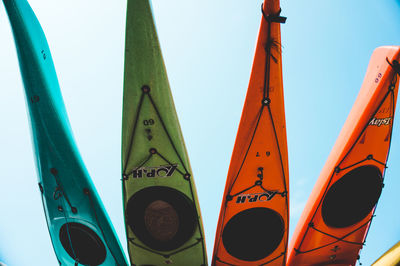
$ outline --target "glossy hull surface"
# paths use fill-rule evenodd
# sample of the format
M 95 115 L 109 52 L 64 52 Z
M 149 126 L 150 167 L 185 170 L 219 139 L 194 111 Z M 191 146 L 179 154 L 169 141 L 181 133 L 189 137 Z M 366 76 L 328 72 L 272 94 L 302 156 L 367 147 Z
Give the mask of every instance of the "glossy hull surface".
M 174 105 L 153 19 L 149 0 L 129 0 L 127 11 L 124 90 L 123 107 L 122 152 L 123 196 L 128 247 L 131 263 L 135 265 L 206 265 L 207 263 L 203 229 L 198 201 L 194 182 L 183 138 Z
M 400 242 L 399 242 L 396 244 L 386 252 L 376 261 L 371 265 L 373 266 L 395 266 L 400 265 Z
M 355 265 L 361 249 L 365 241 L 383 185 L 383 179 L 391 141 L 394 113 L 398 89 L 398 61 L 400 57 L 400 47 L 379 47 L 373 52 L 364 81 L 356 101 L 314 188 L 298 223 L 289 246 L 288 265 Z
M 26 0 L 3 0 L 11 23 L 18 55 L 26 96 L 30 119 L 39 180 L 39 187 L 42 199 L 49 231 L 55 252 L 60 265 L 128 265 L 114 230 L 81 158 L 73 138 L 64 105 L 49 48 L 44 34 L 37 19 Z M 40 262 L 31 262 L 35 264 Z
M 225 188 L 217 229 L 212 264 L 217 265 L 281 265 L 285 264 L 288 239 L 289 205 L 288 162 L 282 75 L 280 24 L 285 22 L 286 18 L 280 16 L 280 5 L 278 0 L 268 1 L 263 3 L 261 24 L 247 93 L 232 155 Z

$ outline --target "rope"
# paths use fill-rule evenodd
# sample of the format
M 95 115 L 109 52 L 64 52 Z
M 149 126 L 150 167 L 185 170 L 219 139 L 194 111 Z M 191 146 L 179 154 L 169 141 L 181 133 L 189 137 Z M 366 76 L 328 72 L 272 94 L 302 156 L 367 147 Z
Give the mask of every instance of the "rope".
M 128 180 L 129 177 L 132 173 L 133 175 L 133 172 L 138 170 L 140 168 L 147 162 L 150 160 L 153 155 L 151 152 L 148 157 L 138 166 L 133 169 L 133 170 L 128 173 L 123 175 L 123 180 Z
M 280 43 L 275 41 L 271 38 L 271 22 L 281 23 L 285 23 L 286 18 L 280 16 L 281 9 L 277 14 L 266 15 L 263 9 L 263 5 L 261 5 L 261 11 L 264 18 L 268 24 L 267 42 L 265 47 L 266 55 L 264 79 L 263 93 L 263 97 L 254 130 L 252 133 L 250 141 L 237 173 L 232 183 L 228 189 L 224 209 L 226 209 L 228 201 L 232 200 L 236 196 L 247 191 L 256 186 L 260 186 L 265 191 L 269 193 L 274 193 L 286 197 L 285 206 L 286 204 L 286 217 L 289 218 L 288 208 L 287 189 L 285 177 L 286 177 L 282 160 L 282 156 L 272 113 L 270 107 L 271 99 L 269 98 L 270 94 L 270 62 L 271 58 L 277 63 L 277 59 L 271 55 L 271 49 L 273 46 L 280 47 Z M 251 146 L 252 146 L 265 106 L 267 106 L 274 133 L 276 145 L 277 145 L 283 177 L 283 182 L 285 190 L 282 192 L 270 191 L 262 186 L 262 172 L 261 174 L 261 178 L 255 182 L 255 184 L 233 195 L 230 195 L 246 160 Z M 284 255 L 285 261 L 286 259 L 287 246 L 285 243 L 285 252 L 280 256 Z M 223 212 L 221 224 L 224 225 L 225 214 Z M 286 231 L 288 227 L 288 219 L 286 219 Z M 220 243 L 220 238 L 218 238 L 217 247 Z M 285 242 L 288 242 L 285 237 Z
M 321 230 L 320 230 L 313 225 L 310 225 L 311 228 L 320 233 L 335 239 L 345 243 L 353 244 L 358 245 L 363 245 L 363 243 L 351 241 L 344 240 L 344 238 L 341 238 L 325 232 Z M 372 220 L 370 218 L 370 220 L 368 222 Z M 355 232 L 354 230 L 353 234 Z M 360 228 L 362 228 L 361 226 Z
M 260 120 L 263 110 L 263 106 L 262 106 L 259 112 L 259 113 L 255 127 L 254 131 L 250 140 L 250 142 L 249 146 L 248 146 L 244 157 L 242 161 L 238 171 L 235 178 L 234 178 L 233 182 L 229 188 L 228 191 L 227 195 L 228 194 L 227 198 L 228 198 L 239 175 L 246 159 L 252 143 L 254 139 L 255 134 L 257 130 Z M 225 214 L 223 214 L 221 223 L 223 226 L 225 218 Z M 217 245 L 215 246 L 219 246 L 220 241 L 221 237 L 220 236 L 217 240 Z M 225 210 L 227 205 L 228 201 L 225 201 L 224 204 L 225 205 L 223 211 Z
M 156 114 L 160 121 L 163 129 L 171 145 L 183 168 L 184 172 L 177 168 L 176 170 L 183 176 L 185 180 L 189 181 L 189 186 L 192 199 L 195 200 L 195 197 L 193 191 L 192 184 L 190 181 L 191 176 L 185 164 L 174 143 L 171 136 L 168 131 L 160 112 L 157 106 L 150 93 L 150 87 L 145 84 L 142 88 L 142 92 L 134 122 L 134 127 L 131 134 L 130 142 L 128 146 L 128 154 L 124 168 L 123 173 L 123 180 L 126 181 L 131 174 L 136 170 L 143 166 L 153 155 L 157 155 L 169 164 L 172 164 L 169 160 L 155 149 L 154 148 L 150 149 L 150 155 L 137 167 L 128 174 L 126 173 L 128 161 L 129 161 L 133 144 L 133 140 L 137 126 L 140 112 L 142 108 L 142 104 L 146 95 L 148 98 L 156 113 Z M 197 244 L 201 242 L 203 251 L 203 263 L 205 263 L 205 249 L 203 240 L 204 238 L 199 222 L 197 220 L 197 225 L 200 236 L 199 240 L 194 244 L 177 251 L 177 252 L 170 254 L 172 255 L 192 247 Z M 145 249 L 155 254 L 163 255 L 163 254 L 144 247 L 133 242 L 130 238 L 129 241 L 134 245 Z M 197 217 L 199 217 L 199 213 L 196 207 L 194 209 Z
M 65 201 L 67 202 L 67 203 L 70 207 L 72 212 L 76 214 L 76 208 L 72 206 L 63 189 L 59 182 L 57 174 L 59 174 L 58 173 L 57 169 L 51 167 L 50 171 L 53 176 L 54 176 L 57 186 L 55 191 L 53 194 L 53 199 L 56 200 L 60 199 L 62 195 L 63 196 L 62 198 L 66 200 L 60 200 L 62 205 L 60 210 L 60 206 L 58 210 L 62 212 L 64 217 L 65 221 L 66 230 L 68 238 L 68 242 L 72 252 L 72 257 L 75 262 L 75 265 L 77 265 L 79 261 L 76 254 L 73 246 L 71 237 L 70 232 L 68 218 L 64 210 L 66 206 Z M 61 192 L 60 193 L 56 195 L 57 192 Z
M 315 248 L 305 251 L 300 251 L 300 249 L 294 249 L 296 253 L 296 255 L 301 254 L 308 253 L 328 246 L 339 242 L 343 242 L 352 244 L 364 246 L 364 243 L 359 243 L 348 241 L 343 240 L 355 232 L 359 230 L 370 223 L 371 223 L 374 216 L 372 216 L 369 220 L 354 230 L 350 232 L 342 237 L 336 237 L 332 235 L 328 234 L 318 230 L 313 226 L 312 227 L 312 223 L 309 224 L 308 228 L 311 228 L 319 232 L 329 236 L 337 240 L 319 247 Z
M 397 82 L 397 75 L 394 75 L 390 87 L 389 85 L 389 89 L 391 92 L 391 108 L 392 108 L 391 112 L 391 116 L 393 117 L 395 113 L 395 98 L 394 93 L 395 85 Z M 387 158 L 389 157 L 391 145 L 390 145 L 392 137 L 393 127 L 394 123 L 394 119 L 392 119 L 392 126 L 390 127 L 389 138 L 389 147 L 388 151 Z M 375 207 L 373 212 L 373 216 L 374 218 L 375 214 L 379 202 L 378 202 Z M 368 227 L 365 237 L 365 239 L 366 239 L 369 233 L 371 227 Z M 394 60 L 393 61 L 394 65 L 400 66 L 399 65 L 398 61 Z M 360 254 L 358 257 L 359 265 L 362 265 L 360 258 Z M 384 171 L 382 176 L 382 180 L 384 180 L 385 171 Z M 400 75 L 400 73 L 397 68 L 397 71 L 395 70 L 396 73 Z M 393 67 L 388 60 L 388 58 L 386 58 L 386 61 Z M 360 250 L 360 252 L 361 254 L 362 250 Z M 385 168 L 387 168 L 386 165 Z
M 281 254 L 274 258 L 270 260 L 265 263 L 261 264 L 262 265 L 266 265 L 271 263 L 283 256 L 285 256 L 286 252 L 286 248 L 285 251 L 281 253 Z
M 218 257 L 216 257 L 216 259 L 214 260 L 216 260 L 227 265 L 232 266 L 237 266 L 239 265 L 231 264 L 222 260 Z
M 271 57 L 273 58 L 276 63 L 277 59 L 271 56 L 271 49 L 274 44 L 278 47 L 280 46 L 280 42 L 275 42 L 271 37 L 271 26 L 272 22 L 281 23 L 285 23 L 286 21 L 286 17 L 283 17 L 279 16 L 281 12 L 281 8 L 277 14 L 272 14 L 266 15 L 263 8 L 263 3 L 261 6 L 261 11 L 264 18 L 267 22 L 268 24 L 268 31 L 266 47 L 265 46 L 266 54 L 265 70 L 264 81 L 263 94 L 263 98 L 269 99 L 270 85 L 270 61 Z
M 158 152 L 158 151 L 157 149 L 156 154 L 167 163 L 171 165 L 173 163 L 171 162 L 167 159 L 162 154 Z M 186 173 L 184 173 L 180 170 L 177 168 L 176 171 L 178 171 L 184 178 L 185 174 Z
M 111 254 L 115 261 L 115 262 L 119 262 L 118 261 L 113 253 L 113 252 L 110 248 L 106 239 L 103 229 L 99 221 L 96 211 L 95 207 L 94 202 L 89 189 L 88 188 L 84 188 L 83 190 L 84 194 L 88 196 L 90 204 L 90 206 L 94 214 L 96 222 L 100 230 L 106 245 Z
M 254 185 L 251 186 L 233 195 L 227 195 L 227 200 L 229 201 L 233 199 L 234 197 L 239 195 L 257 186 L 261 187 L 264 191 L 270 194 L 270 195 L 267 200 L 271 200 L 274 195 L 278 194 L 282 196 L 286 196 L 287 192 L 287 191 L 282 192 L 274 191 L 269 190 L 263 187 L 262 183 L 263 177 L 263 168 L 261 167 L 260 166 L 258 170 L 261 172 L 256 176 L 261 180 L 257 180 Z
M 250 140 L 250 142 L 245 153 L 245 155 L 240 166 L 238 171 L 229 189 L 229 193 L 227 194 L 230 194 L 231 190 L 232 190 L 235 183 L 240 173 L 246 159 L 253 141 L 262 115 L 263 109 L 264 111 L 264 106 L 262 106 L 259 112 L 259 114 L 256 123 L 255 128 L 253 132 L 252 136 Z
M 157 107 L 150 94 L 149 92 L 148 95 L 148 96 L 155 110 L 157 115 L 161 122 L 163 128 L 173 148 L 185 171 L 186 172 L 188 172 L 186 168 L 185 164 L 184 164 L 182 159 L 176 148 L 175 144 L 174 144 L 172 139 L 161 116 L 159 111 Z
M 67 231 L 69 242 L 69 244 L 71 248 L 73 255 L 75 263 L 77 259 L 75 253 L 73 249 L 69 232 L 68 225 L 68 221 L 66 216 L 63 210 L 64 209 L 58 210 L 63 212 L 64 219 L 66 220 Z M 41 183 L 39 183 L 39 188 L 41 193 L 42 199 L 42 203 L 43 209 L 46 209 L 45 201 L 44 189 Z M 47 212 L 45 212 L 46 219 L 48 222 L 48 217 Z M 61 263 L 59 259 L 57 257 L 57 261 L 58 259 L 60 266 L 61 264 Z M 57 256 L 58 256 L 57 252 L 56 255 Z M 65 206 L 64 202 L 63 205 Z M 76 266 L 76 263 L 75 264 Z
M 371 160 L 376 162 L 380 164 L 386 168 L 387 168 L 387 165 L 384 163 L 374 158 L 372 154 L 370 154 L 364 159 L 360 160 L 360 161 L 343 168 L 338 167 L 340 166 L 335 167 L 335 173 L 338 173 L 344 170 L 346 170 L 353 167 L 358 165 L 366 161 Z
M 341 160 L 335 170 L 332 174 L 327 185 L 322 198 L 324 199 L 332 181 L 335 172 L 338 173 L 342 170 L 347 169 L 356 165 L 366 160 L 373 160 L 387 168 L 386 163 L 381 162 L 375 159 L 374 159 L 372 155 L 368 155 L 367 158 L 357 163 L 351 165 L 347 167 L 341 169 L 340 166 L 350 153 L 358 142 L 362 136 L 369 125 L 370 120 L 375 116 L 389 95 L 390 93 L 392 100 L 392 111 L 391 115 L 393 118 L 394 112 L 394 87 L 397 81 L 397 76 L 395 75 L 391 83 L 388 88 L 388 90 L 376 109 L 371 116 L 371 119 L 369 119 L 354 143 L 345 155 Z M 397 74 L 400 74 L 400 65 L 395 59 L 391 64 L 387 57 L 386 59 L 387 63 L 392 67 Z M 302 253 L 300 249 L 308 232 L 310 227 L 307 227 L 306 231 L 297 249 L 295 248 L 296 253 Z M 318 205 L 311 219 L 313 221 L 318 210 L 322 204 L 322 200 L 321 200 Z M 391 135 L 393 128 L 393 121 L 390 130 L 390 134 L 389 147 L 387 157 L 388 158 L 390 150 Z M 364 240 L 367 236 L 369 231 L 368 227 Z M 374 215 L 378 202 L 375 206 L 373 213 Z M 382 183 L 384 179 L 384 171 L 382 177 Z M 315 250 L 320 248 L 316 248 L 309 251 Z M 322 246 L 324 247 L 330 245 L 330 244 Z M 372 216 L 371 219 L 372 222 Z
M 392 67 L 392 68 L 395 72 L 396 73 L 400 75 L 400 65 L 398 61 L 397 60 L 393 60 L 391 63 L 387 57 L 386 58 L 387 63 Z
M 57 193 L 59 192 L 61 193 L 67 202 L 70 207 L 70 208 L 73 213 L 77 213 L 77 208 L 72 206 L 72 205 L 68 197 L 64 191 L 64 190 L 60 183 L 58 179 L 58 172 L 56 168 L 51 168 L 50 171 L 53 176 L 54 176 L 57 186 L 57 187 L 53 195 L 53 197 L 55 200 L 59 198 L 61 195 Z
M 284 256 L 286 251 L 284 252 L 272 259 L 260 265 L 260 266 L 269 264 L 273 262 L 283 256 Z M 215 260 L 230 266 L 238 266 L 240 265 L 231 264 L 222 260 L 218 257 L 217 256 Z
M 202 238 L 198 238 L 196 242 L 185 247 L 176 251 L 166 254 L 153 250 L 139 244 L 134 242 L 134 238 L 130 238 L 128 239 L 130 243 L 140 248 L 150 252 L 164 257 L 164 258 L 168 258 L 173 255 L 177 254 L 183 251 L 193 247 L 200 243 L 203 239 Z
M 129 142 L 128 148 L 128 152 L 127 156 L 123 170 L 123 174 L 125 174 L 126 173 L 127 165 L 129 161 L 131 154 L 132 147 L 133 143 L 133 139 L 135 135 L 136 127 L 137 129 L 138 120 L 145 93 L 147 92 L 148 86 L 146 86 L 146 85 L 142 87 L 142 93 L 139 102 L 138 108 L 134 121 L 134 126 L 132 130 L 131 135 Z

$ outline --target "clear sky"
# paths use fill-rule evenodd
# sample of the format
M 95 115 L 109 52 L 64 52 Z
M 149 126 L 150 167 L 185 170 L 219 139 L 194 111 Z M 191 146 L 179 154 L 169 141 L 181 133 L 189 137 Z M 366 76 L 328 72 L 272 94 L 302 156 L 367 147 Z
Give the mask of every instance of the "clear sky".
M 290 232 L 292 233 L 306 201 L 352 106 L 360 88 L 372 51 L 380 45 L 400 45 L 400 0 L 324 0 L 295 1 L 281 0 L 282 15 L 289 17 L 282 27 L 283 69 L 290 169 Z M 261 17 L 260 7 L 263 0 L 201 0 L 154 0 L 152 3 L 159 36 L 177 110 L 190 158 L 198 191 L 205 230 L 209 257 L 211 259 L 215 232 L 225 180 L 246 91 Z M 49 43 L 74 135 L 84 160 L 120 238 L 122 245 L 126 246 L 122 208 L 120 172 L 120 147 L 126 1 L 116 0 L 71 0 L 67 1 L 29 0 L 40 22 Z M 38 187 L 24 94 L 11 29 L 4 8 L 0 4 L 0 126 L 0 260 L 9 265 L 57 265 L 47 228 Z M 369 265 L 391 246 L 400 240 L 399 192 L 400 188 L 400 115 L 394 121 L 393 139 L 385 179 L 385 185 L 366 244 L 361 253 L 361 263 Z

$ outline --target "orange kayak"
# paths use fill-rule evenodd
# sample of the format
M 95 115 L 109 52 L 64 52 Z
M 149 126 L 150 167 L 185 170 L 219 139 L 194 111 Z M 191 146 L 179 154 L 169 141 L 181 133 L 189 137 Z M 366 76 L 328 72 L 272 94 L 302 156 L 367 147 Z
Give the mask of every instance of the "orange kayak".
M 398 80 L 400 52 L 400 47 L 396 46 L 378 48 L 373 52 L 361 90 L 352 109 L 314 188 L 298 223 L 289 246 L 288 265 L 355 265 L 360 251 L 364 244 L 383 185 L 383 179 L 391 141 L 394 114 L 398 88 Z
M 288 162 L 282 75 L 280 24 L 285 22 L 286 18 L 280 16 L 280 6 L 278 0 L 265 0 L 262 9 L 262 18 L 249 85 L 230 165 L 217 228 L 212 265 L 283 265 L 286 259 L 288 232 Z

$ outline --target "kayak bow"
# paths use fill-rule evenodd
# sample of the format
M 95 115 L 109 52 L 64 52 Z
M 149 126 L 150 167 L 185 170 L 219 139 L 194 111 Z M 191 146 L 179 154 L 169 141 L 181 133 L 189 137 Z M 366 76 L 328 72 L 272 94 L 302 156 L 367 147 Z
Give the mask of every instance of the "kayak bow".
M 60 265 L 128 265 L 120 244 L 95 188 L 83 163 L 73 138 L 59 86 L 53 62 L 45 36 L 36 17 L 26 0 L 3 0 L 7 11 L 13 32 L 19 60 L 20 68 L 24 84 L 31 125 L 41 194 L 49 231 L 54 249 Z
M 148 0 L 128 0 L 126 32 L 125 65 L 122 136 L 122 158 L 123 194 L 126 230 L 131 263 L 135 265 L 162 265 L 166 264 L 183 265 L 207 265 L 203 228 L 200 213 L 193 177 L 173 101 L 149 2 Z
M 314 188 L 298 223 L 289 247 L 288 265 L 355 265 L 361 248 L 364 244 L 383 185 L 383 179 L 390 146 L 398 87 L 397 76 L 399 72 L 400 47 L 396 46 L 378 48 L 373 52 L 361 90 L 352 109 Z
M 262 17 L 250 80 L 228 173 L 217 229 L 212 265 L 284 265 L 286 258 L 289 214 L 287 137 L 286 137 L 282 69 L 280 23 L 284 23 L 286 18 L 280 16 L 280 5 L 278 0 L 265 0 L 262 9 Z

